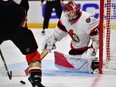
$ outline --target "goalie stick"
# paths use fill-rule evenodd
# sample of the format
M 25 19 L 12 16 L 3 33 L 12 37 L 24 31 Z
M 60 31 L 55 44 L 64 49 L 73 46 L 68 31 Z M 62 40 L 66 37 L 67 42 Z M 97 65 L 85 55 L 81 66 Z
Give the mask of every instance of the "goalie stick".
M 41 54 L 40 53 L 41 60 L 48 54 L 48 50 L 46 49 L 45 48 Z M 25 72 L 26 76 L 29 74 L 29 67 L 25 69 Z
M 8 76 L 11 81 L 12 78 L 12 71 L 9 71 L 5 60 L 2 53 L 1 49 L 0 48 L 0 53 L 2 60 L 4 64 L 4 66 L 6 70 Z

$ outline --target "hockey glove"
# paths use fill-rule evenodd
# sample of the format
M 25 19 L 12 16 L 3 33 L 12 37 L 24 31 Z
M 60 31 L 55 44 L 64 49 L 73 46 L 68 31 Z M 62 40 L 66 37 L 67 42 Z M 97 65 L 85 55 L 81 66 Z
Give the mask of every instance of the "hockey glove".
M 42 45 L 42 50 L 47 49 L 49 53 L 50 52 L 52 52 L 50 51 L 56 49 L 56 44 L 55 46 L 56 41 L 54 37 L 54 35 L 49 35 L 51 36 L 47 35 L 46 35 Z

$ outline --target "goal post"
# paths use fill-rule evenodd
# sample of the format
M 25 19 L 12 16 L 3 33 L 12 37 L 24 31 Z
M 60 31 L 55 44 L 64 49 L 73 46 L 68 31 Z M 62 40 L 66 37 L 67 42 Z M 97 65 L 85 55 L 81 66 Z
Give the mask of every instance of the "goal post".
M 103 27 L 104 13 L 104 0 L 100 0 L 100 29 L 99 42 L 100 43 L 99 46 L 99 73 L 102 74 L 102 70 L 103 60 Z
M 99 72 L 101 75 L 104 71 L 105 70 L 111 69 L 116 71 L 116 38 L 115 40 L 116 36 L 116 0 L 100 0 L 100 34 L 99 38 L 100 42 L 99 55 Z M 105 68 L 104 66 L 105 64 Z

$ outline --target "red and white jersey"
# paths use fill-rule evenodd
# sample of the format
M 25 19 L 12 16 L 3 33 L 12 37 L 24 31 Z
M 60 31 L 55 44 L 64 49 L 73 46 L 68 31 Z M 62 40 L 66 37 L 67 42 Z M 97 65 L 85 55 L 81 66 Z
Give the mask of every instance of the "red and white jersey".
M 94 41 L 98 41 L 99 39 L 99 34 L 98 36 L 99 30 L 99 21 L 95 18 L 89 13 L 82 11 L 81 12 L 80 17 L 72 23 L 69 21 L 68 22 L 68 18 L 64 15 L 64 11 L 62 14 L 61 18 L 58 23 L 56 29 L 54 31 L 54 35 L 58 41 L 59 40 L 62 39 L 62 38 L 68 34 L 69 34 L 72 39 L 71 44 L 71 48 L 74 49 L 79 49 L 88 47 L 88 45 L 90 41 L 91 37 Z

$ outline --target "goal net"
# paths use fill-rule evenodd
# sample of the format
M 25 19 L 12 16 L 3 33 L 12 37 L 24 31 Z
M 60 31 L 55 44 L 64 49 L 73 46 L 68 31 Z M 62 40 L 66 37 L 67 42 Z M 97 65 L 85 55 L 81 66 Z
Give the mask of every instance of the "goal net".
M 100 42 L 99 57 L 100 66 L 99 69 L 99 73 L 104 73 L 105 71 L 109 71 L 113 72 L 112 71 L 116 72 L 116 0 L 100 0 Z

